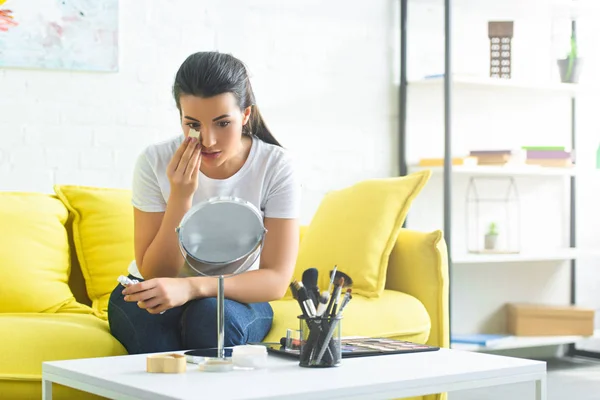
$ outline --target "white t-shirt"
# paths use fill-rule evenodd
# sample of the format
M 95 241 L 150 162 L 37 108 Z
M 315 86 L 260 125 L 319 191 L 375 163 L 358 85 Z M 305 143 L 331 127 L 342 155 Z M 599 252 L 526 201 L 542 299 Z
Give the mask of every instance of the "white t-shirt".
M 198 176 L 199 184 L 193 198 L 193 205 L 212 197 L 221 196 L 235 196 L 252 203 L 266 218 L 300 218 L 300 201 L 301 187 L 292 157 L 285 149 L 264 142 L 256 137 L 252 137 L 252 144 L 247 160 L 238 172 L 229 178 L 220 180 L 209 178 L 200 171 Z M 148 146 L 139 156 L 135 165 L 132 188 L 132 205 L 140 210 L 147 212 L 164 212 L 170 193 L 170 184 L 165 171 L 174 154 L 184 139 L 182 134 L 171 139 Z M 142 279 L 134 259 L 128 269 L 130 274 Z M 257 260 L 251 269 L 259 268 Z

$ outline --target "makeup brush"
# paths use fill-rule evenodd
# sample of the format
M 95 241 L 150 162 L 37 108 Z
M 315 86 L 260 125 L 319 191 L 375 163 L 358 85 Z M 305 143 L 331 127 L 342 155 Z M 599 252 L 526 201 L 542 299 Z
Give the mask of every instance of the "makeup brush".
M 326 311 L 328 302 L 330 297 L 330 296 L 329 292 L 325 291 L 320 295 L 319 302 L 316 312 L 317 317 L 318 316 L 322 316 L 325 311 Z
M 334 317 L 337 315 L 341 315 L 348 304 L 348 303 L 352 298 L 352 289 L 347 289 L 339 308 L 337 310 L 337 314 L 336 312 L 337 302 L 333 307 L 333 311 L 331 312 L 331 316 Z
M 331 311 L 331 315 L 332 317 L 336 315 L 336 313 L 340 300 L 341 292 L 344 287 L 345 283 L 345 278 L 340 276 L 339 281 L 339 285 L 336 289 L 335 302 Z
M 342 277 L 344 278 L 345 286 L 343 287 L 350 287 L 353 285 L 353 281 L 351 277 L 345 273 L 341 271 L 337 270 L 335 273 L 336 277 Z M 334 271 L 331 271 L 330 274 L 333 274 Z
M 289 285 L 294 299 L 297 300 L 298 298 L 298 291 L 296 287 L 293 282 Z M 295 280 L 294 281 L 295 283 Z
M 342 300 L 342 301 L 339 308 L 338 315 L 342 315 L 345 308 L 349 302 L 352 298 L 352 289 L 350 288 L 348 288 L 344 297 Z
M 298 301 L 303 316 L 308 319 L 309 316 L 307 312 L 306 308 L 303 303 L 299 299 L 298 294 L 299 296 L 297 281 L 295 280 L 291 282 L 289 286 L 291 290 L 294 299 Z
M 315 268 L 307 268 L 303 273 L 302 278 L 302 282 L 308 293 L 309 297 L 313 302 L 314 306 L 317 307 L 319 303 L 320 292 L 318 286 L 318 270 Z
M 305 317 L 311 318 L 315 316 L 316 312 L 316 309 L 313 302 L 309 297 L 307 290 L 301 282 L 294 280 L 293 285 L 296 289 L 298 293 L 298 301 L 303 307 L 305 311 Z
M 327 290 L 330 293 L 332 293 L 335 277 L 336 277 L 337 266 L 336 264 L 331 272 L 330 270 L 330 281 L 329 286 Z
M 334 307 L 334 303 L 336 304 L 338 303 L 341 290 L 344 285 L 344 278 L 342 277 L 340 278 L 336 278 L 335 282 L 334 283 L 334 290 L 332 295 L 331 296 L 327 309 L 325 313 L 326 316 L 330 316 L 332 315 L 332 311 Z

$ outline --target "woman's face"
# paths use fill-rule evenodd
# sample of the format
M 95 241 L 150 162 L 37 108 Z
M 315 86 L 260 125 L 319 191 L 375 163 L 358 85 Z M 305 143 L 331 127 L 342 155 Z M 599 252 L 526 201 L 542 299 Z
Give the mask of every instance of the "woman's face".
M 237 156 L 243 151 L 242 138 L 242 126 L 247 123 L 250 115 L 250 106 L 243 113 L 236 102 L 234 95 L 230 93 L 225 93 L 208 98 L 204 98 L 190 95 L 183 95 L 180 99 L 183 132 L 187 138 L 190 128 L 200 132 L 202 147 L 202 163 L 212 168 L 218 167 Z

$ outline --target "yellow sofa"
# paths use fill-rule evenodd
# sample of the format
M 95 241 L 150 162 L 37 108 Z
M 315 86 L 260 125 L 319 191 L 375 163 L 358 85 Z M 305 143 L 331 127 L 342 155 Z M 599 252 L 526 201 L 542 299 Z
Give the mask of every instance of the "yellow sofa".
M 26 193 L 0 193 L 0 261 L 0 272 L 3 278 L 0 289 L 0 393 L 2 398 L 19 399 L 41 398 L 41 362 L 53 360 L 124 355 L 127 351 L 111 336 L 106 319 L 104 299 L 117 280 L 113 273 L 101 277 L 103 271 L 86 260 L 82 269 L 82 257 L 107 257 L 120 259 L 122 273 L 126 274 L 127 262 L 133 251 L 129 196 L 127 191 L 77 187 L 80 203 L 74 204 L 65 187 L 58 190 L 58 195 Z M 354 296 L 343 322 L 343 335 L 366 335 L 390 337 L 445 347 L 449 347 L 448 316 L 448 280 L 445 242 L 440 231 L 426 233 L 402 229 L 390 255 L 383 293 L 376 297 Z M 285 298 L 272 303 L 275 313 L 274 323 L 265 341 L 279 341 L 288 328 L 297 326 L 298 305 L 293 299 Z M 97 397 L 55 385 L 55 399 L 85 399 Z M 93 229 L 104 230 L 104 242 L 95 242 L 87 247 L 81 242 Z M 106 213 L 84 209 L 100 205 L 105 208 Z M 446 395 L 426 396 L 427 400 L 440 399 Z M 85 218 L 92 219 L 91 225 L 81 224 Z M 122 228 L 112 230 L 117 222 Z M 44 304 L 51 299 L 57 304 Z M 301 229 L 301 240 L 306 228 Z

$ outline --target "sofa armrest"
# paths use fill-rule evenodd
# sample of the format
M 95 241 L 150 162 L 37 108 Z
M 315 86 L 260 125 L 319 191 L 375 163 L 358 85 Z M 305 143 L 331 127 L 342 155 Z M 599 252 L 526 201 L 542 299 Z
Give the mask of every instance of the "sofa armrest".
M 441 231 L 423 232 L 405 229 L 401 229 L 395 246 L 390 256 L 386 281 L 386 289 L 403 292 L 413 296 L 422 302 L 429 314 L 431 321 L 431 330 L 427 344 L 449 348 L 449 282 L 447 248 Z

